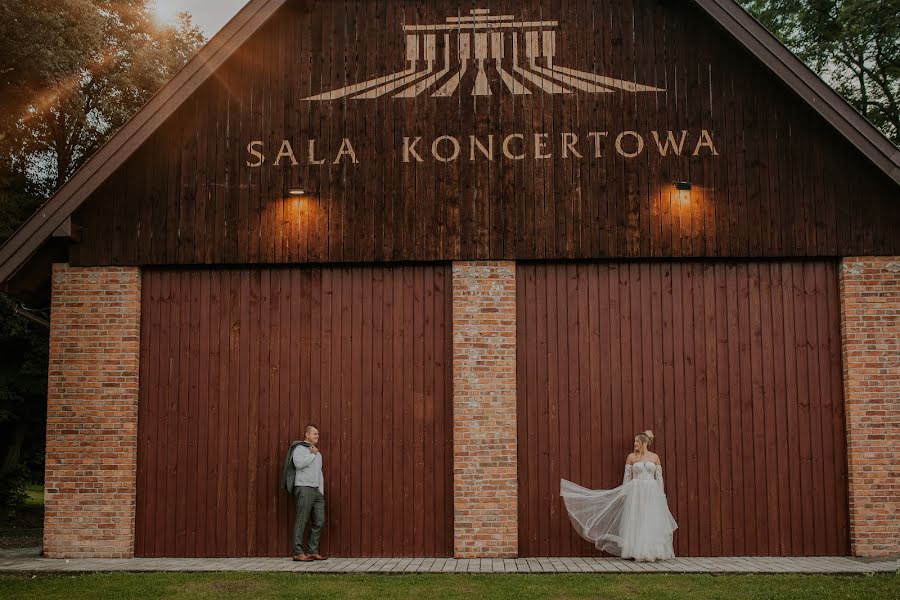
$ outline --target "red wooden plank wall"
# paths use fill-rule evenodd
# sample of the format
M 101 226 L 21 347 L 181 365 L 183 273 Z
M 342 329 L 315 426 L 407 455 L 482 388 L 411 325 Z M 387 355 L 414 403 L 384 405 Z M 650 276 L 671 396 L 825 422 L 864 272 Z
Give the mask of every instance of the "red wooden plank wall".
M 143 287 L 136 541 L 137 556 L 288 556 L 294 505 L 279 485 L 284 452 L 309 421 L 319 424 L 326 474 L 327 523 L 321 550 L 331 556 L 449 556 L 452 552 L 452 437 L 449 348 L 451 337 L 449 266 L 431 266 L 163 271 L 145 271 Z
M 679 526 L 674 537 L 677 555 L 839 555 L 849 553 L 845 432 L 842 391 L 837 271 L 835 262 L 648 262 L 644 263 L 519 264 L 517 276 L 519 439 L 519 542 L 521 555 L 586 555 L 596 551 L 573 532 L 559 496 L 560 476 L 595 489 L 619 486 L 635 432 L 651 427 L 656 432 L 669 504 Z

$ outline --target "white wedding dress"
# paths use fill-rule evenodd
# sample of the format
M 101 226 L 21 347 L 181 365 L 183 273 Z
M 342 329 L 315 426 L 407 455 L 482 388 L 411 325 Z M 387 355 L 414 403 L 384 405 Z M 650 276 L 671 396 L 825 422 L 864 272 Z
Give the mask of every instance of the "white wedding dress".
M 640 461 L 626 467 L 622 485 L 609 490 L 591 490 L 577 485 L 565 479 L 561 480 L 561 493 L 572 523 L 580 536 L 592 543 L 599 549 L 618 556 L 643 561 L 652 561 L 674 557 L 672 537 L 677 525 L 669 509 L 664 491 L 661 466 L 649 461 Z

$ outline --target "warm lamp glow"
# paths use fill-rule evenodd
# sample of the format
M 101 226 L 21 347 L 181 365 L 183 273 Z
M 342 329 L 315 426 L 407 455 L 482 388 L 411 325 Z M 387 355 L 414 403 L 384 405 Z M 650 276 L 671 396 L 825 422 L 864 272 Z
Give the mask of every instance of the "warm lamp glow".
M 306 194 L 305 190 L 296 188 L 290 190 L 289 194 L 292 196 L 297 196 L 295 197 L 303 196 Z
M 682 204 L 689 204 L 691 197 L 692 183 L 688 181 L 680 180 L 674 182 L 674 186 L 676 190 L 675 196 L 678 202 Z

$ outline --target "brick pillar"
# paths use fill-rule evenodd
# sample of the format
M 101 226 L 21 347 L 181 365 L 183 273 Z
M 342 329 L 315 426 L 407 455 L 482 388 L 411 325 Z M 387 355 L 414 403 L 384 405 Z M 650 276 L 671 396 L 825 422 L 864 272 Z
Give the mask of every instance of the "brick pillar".
M 87 557 L 133 557 L 134 544 L 140 306 L 140 269 L 130 267 L 73 268 L 62 263 L 53 267 L 46 445 L 44 555 L 52 558 Z
M 515 264 L 511 262 L 459 262 L 453 264 L 453 369 L 454 485 L 455 502 L 454 551 L 457 558 L 484 557 L 499 558 L 516 557 L 518 551 L 516 375 L 516 321 Z
M 900 554 L 900 386 L 900 257 L 846 258 L 841 265 L 840 280 L 843 372 L 847 430 L 851 551 L 856 556 L 887 556 Z

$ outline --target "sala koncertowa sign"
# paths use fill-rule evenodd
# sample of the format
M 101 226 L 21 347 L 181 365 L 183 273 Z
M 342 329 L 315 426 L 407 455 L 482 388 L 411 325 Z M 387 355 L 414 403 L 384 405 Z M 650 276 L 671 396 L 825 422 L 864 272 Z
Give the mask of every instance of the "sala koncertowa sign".
M 343 101 L 354 107 L 355 102 L 387 97 L 403 103 L 418 98 L 448 98 L 461 94 L 486 98 L 500 93 L 514 99 L 538 95 L 566 96 L 576 94 L 642 94 L 666 92 L 661 88 L 569 68 L 555 62 L 557 20 L 521 21 L 510 15 L 491 15 L 488 9 L 474 9 L 466 16 L 448 17 L 445 23 L 430 25 L 404 25 L 406 69 L 316 94 L 302 100 L 311 103 Z M 502 132 L 462 135 L 448 133 L 429 137 L 413 134 L 400 136 L 395 158 L 404 163 L 452 163 L 457 161 L 586 160 L 601 158 L 611 151 L 625 158 L 635 158 L 646 152 L 657 152 L 661 155 L 719 156 L 712 135 L 707 129 L 690 130 L 610 131 L 598 127 L 580 131 L 544 132 Z M 341 164 L 358 164 L 365 150 L 351 135 L 326 148 L 315 139 L 297 140 L 251 140 L 246 145 L 248 167 Z

